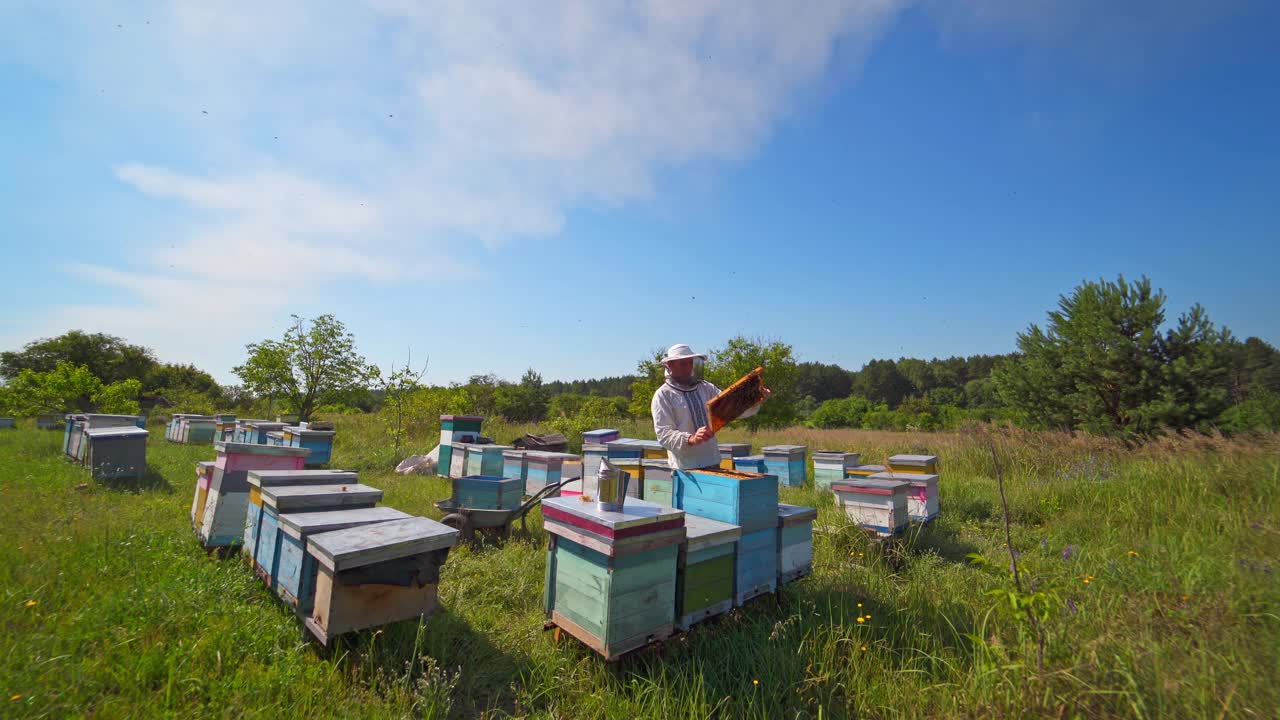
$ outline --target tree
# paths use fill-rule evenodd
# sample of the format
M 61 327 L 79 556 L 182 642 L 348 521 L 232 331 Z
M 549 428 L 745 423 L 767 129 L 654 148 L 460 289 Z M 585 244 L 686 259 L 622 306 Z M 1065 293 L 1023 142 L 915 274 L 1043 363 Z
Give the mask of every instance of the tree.
M 17 377 L 22 370 L 44 373 L 51 372 L 61 364 L 87 368 L 88 372 L 104 383 L 109 384 L 128 379 L 142 380 L 157 363 L 152 351 L 145 347 L 128 344 L 122 339 L 111 335 L 74 330 L 54 338 L 46 338 L 28 343 L 19 351 L 0 352 L 0 376 L 11 379 Z
M 1086 430 L 1133 440 L 1152 436 L 1164 428 L 1202 427 L 1225 409 L 1229 333 L 1223 328 L 1215 328 L 1198 304 L 1180 317 L 1176 326 L 1163 334 L 1165 296 L 1144 277 L 1136 283 L 1127 283 L 1122 276 L 1116 281 L 1083 282 L 1070 296 L 1060 297 L 1058 310 L 1049 313 L 1047 331 L 1033 325 L 1018 337 L 1019 356 L 998 368 L 994 375 L 1000 395 L 1033 426 Z
M 0 390 L 0 412 L 24 416 L 51 413 L 84 412 L 97 412 L 127 414 L 137 414 L 141 384 L 136 380 L 131 379 L 105 385 L 84 366 L 62 362 L 46 373 L 23 369 Z
M 912 390 L 911 382 L 899 371 L 895 362 L 891 360 L 871 360 L 853 378 L 853 393 L 869 399 L 873 403 L 885 403 L 891 408 L 896 407 Z
M 356 352 L 354 337 L 337 318 L 328 313 L 309 321 L 296 315 L 292 316 L 294 322 L 280 341 L 266 340 L 246 346 L 249 356 L 244 364 L 233 370 L 255 394 L 284 399 L 303 421 L 308 421 L 319 405 L 341 402 L 364 389 L 367 383 L 378 378 L 378 370 L 372 367 Z
M 384 399 L 383 412 L 390 414 L 388 433 L 393 437 L 395 457 L 399 457 L 400 449 L 405 433 L 405 411 L 406 401 L 411 394 L 421 389 L 421 381 L 427 372 L 428 362 L 424 361 L 421 369 L 414 369 L 411 350 L 404 366 L 398 370 L 392 365 L 388 374 L 382 382 L 381 389 Z
M 782 342 L 738 336 L 728 340 L 724 347 L 713 350 L 709 355 L 706 372 L 707 379 L 722 389 L 728 386 L 757 367 L 763 367 L 765 384 L 774 393 L 755 416 L 742 421 L 752 431 L 765 427 L 782 427 L 795 422 L 799 398 L 796 388 L 798 369 L 791 346 Z
M 641 418 L 651 418 L 651 403 L 654 394 L 665 380 L 665 367 L 660 363 L 666 349 L 656 349 L 648 356 L 640 360 L 637 366 L 637 378 L 631 383 L 630 390 L 631 399 L 629 407 L 629 412 L 632 417 Z
M 1250 337 L 1242 343 L 1232 342 L 1229 349 L 1232 359 L 1229 378 L 1229 385 L 1233 399 L 1238 402 L 1260 393 L 1280 393 L 1280 351 L 1268 343 L 1256 337 Z
M 149 370 L 145 377 L 141 378 L 144 391 L 150 394 L 165 396 L 181 391 L 201 394 L 206 396 L 216 405 L 226 401 L 223 390 L 210 374 L 189 364 L 158 363 Z
M 850 373 L 839 365 L 810 362 L 798 363 L 797 369 L 796 392 L 801 397 L 809 396 L 819 403 L 834 399 L 846 398 L 852 392 L 852 378 Z
M 825 401 L 814 411 L 809 423 L 812 427 L 821 428 L 856 428 L 862 426 L 865 415 L 872 408 L 867 399 L 859 396 L 852 396 L 845 398 Z

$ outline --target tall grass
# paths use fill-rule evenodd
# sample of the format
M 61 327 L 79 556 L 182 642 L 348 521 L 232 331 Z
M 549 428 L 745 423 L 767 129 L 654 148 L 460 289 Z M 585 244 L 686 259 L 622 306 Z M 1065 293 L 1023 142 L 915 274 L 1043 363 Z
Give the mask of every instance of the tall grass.
M 546 539 L 535 511 L 528 535 L 453 551 L 442 573 L 442 609 L 425 623 L 407 622 L 349 636 L 327 651 L 308 643 L 300 623 L 235 559 L 216 559 L 198 549 L 187 520 L 196 460 L 212 458 L 211 448 L 169 445 L 154 431 L 149 446 L 150 472 L 139 487 L 99 485 L 60 457 L 60 434 L 24 429 L 0 433 L 0 715 L 16 717 L 278 717 L 724 717 L 1274 717 L 1280 705 L 1280 567 L 1280 442 L 1176 437 L 1134 452 L 1098 439 L 1031 433 L 1010 433 L 999 438 L 1016 550 L 1025 579 L 1059 588 L 1067 604 L 1053 617 L 1043 672 L 1036 670 L 1035 649 L 984 594 L 1001 583 L 965 562 L 970 552 L 1007 559 L 991 459 L 980 439 L 964 434 L 800 430 L 724 435 L 730 440 L 858 450 L 872 463 L 894 452 L 927 451 L 942 457 L 942 515 L 933 525 L 911 530 L 901 556 L 885 557 L 845 522 L 829 499 L 808 489 L 783 489 L 783 500 L 819 508 L 814 574 L 781 593 L 609 666 L 570 639 L 556 643 L 542 628 L 541 600 Z M 432 502 L 449 495 L 447 480 L 397 476 L 384 428 L 374 416 L 339 416 L 335 466 L 360 470 L 363 481 L 386 490 L 385 505 L 437 518 Z M 538 428 L 488 422 L 485 431 L 501 443 Z M 439 429 L 418 427 L 403 453 L 428 451 Z M 632 426 L 626 434 L 652 437 L 651 428 Z

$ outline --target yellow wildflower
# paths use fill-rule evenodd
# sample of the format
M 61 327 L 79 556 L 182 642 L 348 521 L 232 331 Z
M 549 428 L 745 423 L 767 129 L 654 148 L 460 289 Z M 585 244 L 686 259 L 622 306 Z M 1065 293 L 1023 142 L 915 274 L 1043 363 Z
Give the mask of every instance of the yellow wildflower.
M 22 694 L 15 694 L 11 696 L 10 700 L 12 701 L 16 701 L 22 698 Z
M 753 679 L 753 685 L 759 685 L 759 680 L 757 679 Z
M 868 650 L 868 646 L 866 645 L 862 645 L 861 647 L 861 651 L 864 652 L 865 652 Z
M 1127 554 L 1132 557 L 1138 557 L 1139 553 L 1133 550 L 1128 550 Z
M 35 606 L 38 604 L 37 601 L 32 600 L 28 600 L 25 604 L 25 607 L 30 608 Z
M 872 616 L 870 614 L 866 614 L 865 617 L 865 618 L 869 620 Z
M 861 616 L 860 616 L 856 618 L 856 622 L 860 624 L 864 623 L 865 622 L 865 618 Z
M 863 607 L 863 604 L 859 602 L 858 604 L 857 602 L 857 607 L 859 608 Z

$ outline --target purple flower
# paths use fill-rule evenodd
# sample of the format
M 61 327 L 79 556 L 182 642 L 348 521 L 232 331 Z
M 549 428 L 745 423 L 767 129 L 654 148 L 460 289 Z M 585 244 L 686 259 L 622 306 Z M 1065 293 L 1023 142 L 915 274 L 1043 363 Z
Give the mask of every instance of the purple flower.
M 1066 602 L 1068 607 L 1073 614 L 1078 613 L 1078 609 L 1076 605 L 1072 599 L 1068 598 Z
M 1062 551 L 1062 560 L 1070 560 L 1074 554 L 1078 553 L 1080 547 L 1076 545 L 1067 545 Z
M 1048 546 L 1047 538 L 1042 537 L 1040 541 L 1040 546 L 1042 551 L 1046 551 Z

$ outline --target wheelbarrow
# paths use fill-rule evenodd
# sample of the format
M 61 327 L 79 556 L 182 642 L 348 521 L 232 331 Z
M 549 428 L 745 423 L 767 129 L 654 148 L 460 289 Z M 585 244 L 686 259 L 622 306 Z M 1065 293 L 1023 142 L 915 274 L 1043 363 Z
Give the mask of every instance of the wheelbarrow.
M 508 535 L 514 522 L 518 519 L 523 532 L 527 532 L 526 515 L 544 499 L 572 480 L 566 480 L 561 482 L 548 484 L 521 504 L 518 508 L 507 510 L 472 508 L 460 506 L 453 497 L 435 502 L 435 507 L 446 514 L 439 522 L 458 531 L 463 541 L 474 541 L 476 530 L 490 536 L 503 537 Z

